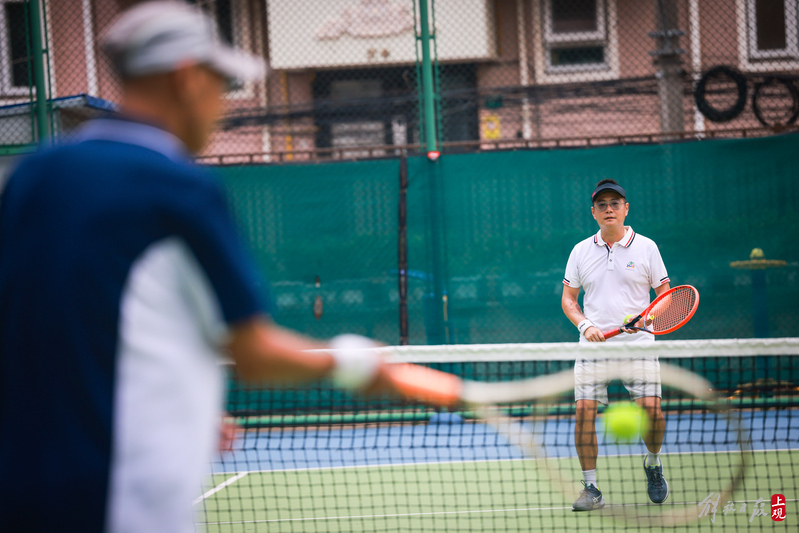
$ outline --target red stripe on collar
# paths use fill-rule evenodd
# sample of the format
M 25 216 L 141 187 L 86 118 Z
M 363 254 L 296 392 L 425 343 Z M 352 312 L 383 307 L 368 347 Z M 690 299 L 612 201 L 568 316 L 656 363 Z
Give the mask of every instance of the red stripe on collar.
M 625 244 L 622 246 L 627 247 L 631 244 L 631 243 L 634 238 L 635 234 L 635 233 L 631 228 L 629 238 Z

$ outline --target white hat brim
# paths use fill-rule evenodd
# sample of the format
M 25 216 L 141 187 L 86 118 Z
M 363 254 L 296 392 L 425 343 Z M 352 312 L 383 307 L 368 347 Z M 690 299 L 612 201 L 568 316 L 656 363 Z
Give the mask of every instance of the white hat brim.
M 225 46 L 219 46 L 213 50 L 211 56 L 207 59 L 207 63 L 210 68 L 222 75 L 230 82 L 242 82 L 259 80 L 264 78 L 267 70 L 265 61 L 260 57 L 235 49 Z

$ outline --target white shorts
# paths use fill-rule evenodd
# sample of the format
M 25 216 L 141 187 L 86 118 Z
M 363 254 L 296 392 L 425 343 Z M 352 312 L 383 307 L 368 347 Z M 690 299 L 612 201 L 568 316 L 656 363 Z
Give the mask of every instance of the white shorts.
M 620 371 L 627 374 L 632 374 L 633 378 L 621 380 L 628 391 L 632 400 L 647 397 L 661 397 L 660 365 L 658 359 L 651 358 L 619 359 L 600 359 L 596 360 L 578 359 L 575 363 L 575 400 L 595 400 L 607 406 L 608 402 L 607 386 L 610 380 Z

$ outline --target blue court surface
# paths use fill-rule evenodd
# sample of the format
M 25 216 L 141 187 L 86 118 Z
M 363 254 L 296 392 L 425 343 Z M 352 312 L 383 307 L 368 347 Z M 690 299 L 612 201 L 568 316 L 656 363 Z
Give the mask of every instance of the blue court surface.
M 239 472 L 244 465 L 249 471 L 260 471 L 436 462 L 517 459 L 525 457 L 522 450 L 512 445 L 492 428 L 482 423 L 455 423 L 385 426 L 371 428 L 355 427 L 348 429 L 304 428 L 284 429 L 280 431 L 252 430 L 237 442 L 234 452 L 227 453 L 213 465 L 212 473 Z M 737 431 L 730 428 L 727 418 L 706 414 L 667 414 L 663 453 L 713 453 L 738 450 Z M 799 418 L 795 410 L 740 412 L 743 435 L 749 437 L 751 449 L 757 451 L 799 449 Z M 574 446 L 574 420 L 569 418 L 547 420 L 534 426 L 535 435 L 541 439 L 547 457 L 576 457 Z M 644 444 L 622 445 L 610 441 L 606 446 L 602 420 L 597 420 L 597 432 L 601 455 L 631 455 L 644 453 Z

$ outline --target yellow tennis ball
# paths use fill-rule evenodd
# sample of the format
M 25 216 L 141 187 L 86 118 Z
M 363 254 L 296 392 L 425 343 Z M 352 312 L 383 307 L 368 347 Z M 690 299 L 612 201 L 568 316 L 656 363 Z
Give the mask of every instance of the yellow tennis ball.
M 626 325 L 637 315 L 631 314 L 627 314 L 624 318 L 622 322 L 622 325 Z M 647 323 L 650 324 L 654 319 L 655 318 L 653 314 L 650 314 L 647 319 Z M 635 324 L 630 324 L 630 326 L 635 326 Z
M 606 410 L 604 419 L 606 432 L 613 436 L 618 441 L 632 441 L 640 434 L 646 434 L 649 427 L 649 421 L 645 411 L 634 402 L 621 402 L 611 406 Z
M 760 259 L 764 257 L 764 253 L 762 249 L 758 248 L 755 248 L 751 251 L 750 255 L 750 259 Z

